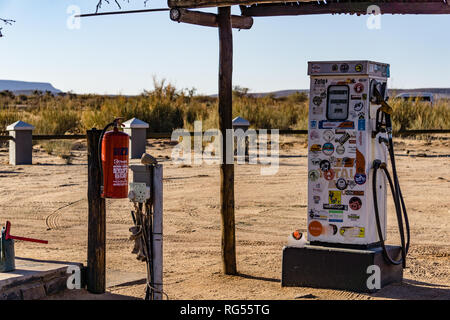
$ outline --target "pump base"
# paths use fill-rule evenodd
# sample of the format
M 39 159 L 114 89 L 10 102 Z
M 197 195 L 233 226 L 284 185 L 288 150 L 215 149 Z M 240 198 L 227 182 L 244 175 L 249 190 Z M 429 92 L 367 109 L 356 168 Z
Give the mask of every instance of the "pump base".
M 362 250 L 307 245 L 303 248 L 289 247 L 283 247 L 282 276 L 282 286 L 287 287 L 311 287 L 318 288 L 339 289 L 360 292 L 375 292 L 389 284 L 402 281 L 403 275 L 403 270 L 402 265 L 392 265 L 385 261 L 381 247 Z M 401 255 L 401 247 L 397 246 L 386 246 L 389 254 L 393 259 L 399 259 Z M 373 265 L 379 266 L 380 272 L 380 288 L 375 288 L 373 279 L 375 274 L 373 269 L 367 269 Z

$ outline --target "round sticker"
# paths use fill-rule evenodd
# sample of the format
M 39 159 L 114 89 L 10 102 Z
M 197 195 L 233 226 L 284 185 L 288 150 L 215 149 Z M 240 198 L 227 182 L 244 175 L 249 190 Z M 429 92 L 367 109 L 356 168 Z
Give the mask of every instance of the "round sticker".
M 357 64 L 355 67 L 355 71 L 358 72 L 362 72 L 363 70 L 363 65 L 361 64 Z
M 316 170 L 311 170 L 308 175 L 309 179 L 309 180 L 313 182 L 318 180 L 320 176 L 320 173 Z
M 341 145 L 340 145 L 336 147 L 336 153 L 340 155 L 341 155 L 345 153 L 345 147 Z
M 366 175 L 364 174 L 357 173 L 354 178 L 354 181 L 359 185 L 363 185 L 366 181 Z
M 355 211 L 360 209 L 362 206 L 362 202 L 360 198 L 356 197 L 352 197 L 349 202 L 349 205 L 351 209 Z
M 349 70 L 349 65 L 347 64 L 342 64 L 340 67 L 340 71 L 344 73 L 348 72 Z
M 331 169 L 331 165 L 329 161 L 327 160 L 322 160 L 320 163 L 320 169 L 325 172 L 326 171 L 330 170 Z
M 337 64 L 333 64 L 332 67 L 332 71 L 336 72 L 340 69 L 339 68 Z
M 317 96 L 313 98 L 313 102 L 316 106 L 320 106 L 322 103 L 322 98 L 318 96 Z
M 330 164 L 333 166 L 335 166 L 337 161 L 335 157 L 334 156 L 330 156 L 332 157 L 329 157 Z
M 320 222 L 316 221 L 313 221 L 309 224 L 308 229 L 308 230 L 311 236 L 317 237 L 321 235 L 323 230 L 322 225 Z
M 321 160 L 318 158 L 311 158 L 311 161 L 312 165 L 317 166 L 319 165 Z
M 329 142 L 333 141 L 332 140 L 335 136 L 332 130 L 327 130 L 323 133 L 323 137 L 325 141 Z
M 321 151 L 322 149 L 321 145 L 317 144 L 315 144 L 310 147 L 310 151 L 313 153 L 317 153 Z
M 343 178 L 340 178 L 336 181 L 336 185 L 337 189 L 341 190 L 345 190 L 346 189 L 348 184 L 347 185 L 347 181 Z
M 329 181 L 334 179 L 335 175 L 335 173 L 333 169 L 331 169 L 329 170 L 324 172 L 323 175 L 325 179 Z
M 322 150 L 325 155 L 332 155 L 334 151 L 334 145 L 331 143 L 326 143 L 322 146 Z
M 364 85 L 361 83 L 357 83 L 356 85 L 355 83 L 354 89 L 356 93 L 362 93 L 364 90 Z
M 301 239 L 303 235 L 302 234 L 299 230 L 297 230 L 293 232 L 292 235 L 294 239 L 299 240 Z
M 318 132 L 319 131 L 314 130 L 311 130 L 310 135 L 310 139 L 312 140 L 316 140 L 320 138 L 320 136 Z
M 354 110 L 358 112 L 362 110 L 364 106 L 365 105 L 361 102 L 359 102 L 355 104 L 354 109 Z

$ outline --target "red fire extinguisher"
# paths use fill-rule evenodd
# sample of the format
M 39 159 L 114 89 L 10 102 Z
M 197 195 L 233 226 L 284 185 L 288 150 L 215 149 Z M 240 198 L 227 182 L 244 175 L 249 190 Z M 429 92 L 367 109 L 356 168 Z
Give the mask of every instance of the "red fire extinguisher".
M 115 119 L 112 123 L 108 124 L 103 130 L 100 138 L 99 153 L 99 159 L 101 159 L 100 164 L 103 180 L 102 192 L 101 196 L 104 198 L 121 199 L 128 197 L 128 179 L 129 157 L 129 135 L 119 130 L 121 119 Z M 106 132 L 106 130 L 113 125 L 113 131 Z

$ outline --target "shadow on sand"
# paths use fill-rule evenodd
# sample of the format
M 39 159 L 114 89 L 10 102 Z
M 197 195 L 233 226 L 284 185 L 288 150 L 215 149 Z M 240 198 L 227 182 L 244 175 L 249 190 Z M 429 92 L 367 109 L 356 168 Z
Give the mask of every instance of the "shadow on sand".
M 392 299 L 417 300 L 423 300 L 421 299 L 430 300 L 450 300 L 450 286 L 436 284 L 424 282 L 413 280 L 404 279 L 402 284 L 393 284 L 386 287 L 375 293 L 369 296 Z

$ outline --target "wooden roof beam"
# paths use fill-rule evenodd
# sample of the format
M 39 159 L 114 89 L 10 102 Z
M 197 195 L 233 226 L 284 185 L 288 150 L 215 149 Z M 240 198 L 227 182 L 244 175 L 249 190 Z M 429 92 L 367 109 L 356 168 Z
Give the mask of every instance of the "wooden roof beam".
M 170 17 L 172 21 L 185 23 L 203 26 L 214 27 L 218 27 L 218 15 L 213 13 L 202 12 L 190 10 L 179 8 L 173 8 L 170 12 Z M 253 18 L 244 16 L 231 15 L 231 27 L 238 29 L 250 29 L 253 24 Z
M 375 2 L 328 2 L 327 4 L 314 2 L 297 4 L 298 3 L 276 4 L 266 4 L 249 6 L 241 9 L 242 15 L 255 17 L 260 16 L 282 16 L 303 15 L 326 14 L 356 14 L 361 15 L 368 14 L 368 10 L 369 6 L 376 5 L 380 8 L 381 14 L 450 14 L 450 5 L 441 1 L 417 2 Z
M 216 7 L 220 7 L 238 5 L 250 5 L 258 3 L 258 4 L 267 3 L 284 3 L 288 1 L 284 0 L 227 0 L 168 0 L 168 4 L 169 8 L 197 8 Z M 298 0 L 295 2 L 308 2 L 312 0 Z

